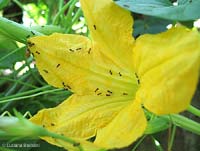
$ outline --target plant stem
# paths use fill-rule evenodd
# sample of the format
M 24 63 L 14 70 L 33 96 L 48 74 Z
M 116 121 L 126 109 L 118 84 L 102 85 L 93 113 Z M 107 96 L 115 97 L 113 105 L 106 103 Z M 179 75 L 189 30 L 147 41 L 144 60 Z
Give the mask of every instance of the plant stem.
M 15 79 L 17 80 L 5 77 L 1 77 L 0 79 L 3 80 L 9 81 L 12 82 L 26 86 L 32 88 L 39 88 L 31 84 L 24 82 L 20 80 Z
M 191 105 L 190 105 L 188 109 L 187 110 L 191 113 L 195 115 L 200 117 L 200 110 L 196 108 Z
M 70 24 L 69 26 L 68 24 L 68 27 L 72 27 L 73 24 L 79 19 L 82 14 L 82 10 L 79 8 L 76 13 L 72 19 L 72 20 Z M 71 28 L 67 28 L 66 33 L 71 33 L 69 32 L 73 29 Z
M 70 6 L 69 5 L 69 9 L 66 16 L 64 22 L 65 20 L 65 26 L 63 26 L 67 29 L 71 28 L 70 24 L 72 19 L 72 12 L 74 11 L 75 5 L 77 2 L 77 0 L 73 0 Z
M 170 138 L 168 144 L 168 151 L 171 151 L 172 149 L 173 144 L 176 132 L 176 126 L 174 125 L 172 125 L 172 130 L 170 136 Z
M 44 86 L 39 88 L 24 92 L 20 93 L 10 96 L 5 97 L 0 99 L 0 101 L 7 99 L 13 98 L 25 95 L 32 94 L 33 92 L 33 94 L 39 91 L 42 91 L 47 89 L 51 87 L 52 86 L 46 85 L 48 86 Z
M 0 17 L 0 33 L 1 33 L 16 41 L 18 41 L 22 43 L 26 44 L 26 41 L 29 36 L 42 35 L 42 34 L 36 31 L 32 30 L 29 28 L 15 22 L 2 17 Z
M 59 12 L 62 8 L 64 3 L 64 0 L 59 0 L 59 4 L 58 6 Z
M 175 124 L 177 126 L 187 130 L 194 133 L 198 135 L 200 135 L 200 124 L 186 117 L 176 114 L 171 114 L 170 116 L 172 120 L 173 124 Z M 165 116 L 163 117 L 169 118 L 169 116 Z
M 24 99 L 30 98 L 45 94 L 55 92 L 62 90 L 63 89 L 55 89 L 53 90 L 49 90 L 42 92 L 36 93 L 31 95 L 19 97 L 8 99 L 0 101 L 0 104 L 8 102 L 13 101 Z
M 136 151 L 136 150 L 138 147 L 142 142 L 146 136 L 145 134 L 144 136 L 140 138 L 140 139 L 136 144 L 131 151 Z
M 53 25 L 57 25 L 60 17 L 62 13 L 63 14 L 65 11 L 66 10 L 67 10 L 73 0 L 70 0 L 68 3 L 63 6 L 61 10 L 59 10 L 59 11 L 56 15 L 53 21 Z

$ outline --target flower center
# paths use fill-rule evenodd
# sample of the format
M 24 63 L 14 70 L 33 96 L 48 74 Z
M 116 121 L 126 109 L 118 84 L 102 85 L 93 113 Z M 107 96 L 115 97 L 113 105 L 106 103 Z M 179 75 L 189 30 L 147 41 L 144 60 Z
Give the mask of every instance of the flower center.
M 103 78 L 99 78 L 99 80 L 96 76 L 95 79 L 93 82 L 94 82 L 97 84 L 99 83 L 99 87 L 95 87 L 94 90 L 94 94 L 98 96 L 103 96 L 110 97 L 114 96 L 121 97 L 126 97 L 128 100 L 132 99 L 130 100 L 134 99 L 136 92 L 139 86 L 140 82 L 138 75 L 135 73 L 131 73 L 124 70 L 108 69 L 105 71 L 100 73 L 105 73 L 101 75 L 105 77 Z M 103 83 L 103 85 L 101 84 L 100 83 Z M 103 81 L 101 80 L 104 79 Z M 98 77 L 100 77 L 99 75 Z

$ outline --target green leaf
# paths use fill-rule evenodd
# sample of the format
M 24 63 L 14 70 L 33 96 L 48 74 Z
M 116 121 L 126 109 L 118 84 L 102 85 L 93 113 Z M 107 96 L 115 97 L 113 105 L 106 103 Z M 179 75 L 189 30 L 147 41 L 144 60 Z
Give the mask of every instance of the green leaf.
M 152 134 L 160 132 L 167 129 L 169 126 L 169 120 L 166 119 L 161 117 L 157 117 L 149 121 L 147 127 L 145 131 L 145 134 Z
M 0 0 L 0 10 L 7 6 L 9 4 L 10 0 Z
M 200 9 L 200 0 L 179 0 L 177 6 L 174 5 L 168 0 L 126 0 L 119 0 L 115 2 L 122 7 L 136 13 L 153 16 L 165 19 L 179 21 L 183 21 L 194 20 L 200 18 L 200 13 L 198 13 Z
M 13 66 L 17 61 L 19 61 L 23 60 L 24 56 L 25 52 L 24 54 L 25 50 L 23 49 L 19 49 L 16 44 L 15 41 L 12 40 L 5 36 L 1 34 L 0 35 L 0 68 L 9 68 Z
M 166 26 L 172 23 L 171 21 L 158 18 L 149 16 L 144 16 L 143 19 L 139 19 L 135 20 L 134 25 L 134 37 L 138 37 L 140 35 L 148 33 L 149 34 L 154 34 L 166 31 L 167 30 Z

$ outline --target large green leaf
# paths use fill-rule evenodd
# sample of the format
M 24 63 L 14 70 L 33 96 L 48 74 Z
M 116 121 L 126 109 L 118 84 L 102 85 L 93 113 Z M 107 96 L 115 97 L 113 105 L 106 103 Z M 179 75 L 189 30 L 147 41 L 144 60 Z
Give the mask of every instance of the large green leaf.
M 119 0 L 115 2 L 122 7 L 136 13 L 138 13 L 153 16 L 166 19 L 179 21 L 183 21 L 194 20 L 200 18 L 200 12 L 199 14 L 200 6 L 200 0 L 180 0 L 178 1 L 178 5 L 174 5 L 168 0 Z
M 167 25 L 171 24 L 172 23 L 171 21 L 158 18 L 149 16 L 145 16 L 141 19 L 138 19 L 134 21 L 134 37 L 138 37 L 140 35 L 149 33 L 150 34 L 154 34 L 162 32 L 167 30 Z

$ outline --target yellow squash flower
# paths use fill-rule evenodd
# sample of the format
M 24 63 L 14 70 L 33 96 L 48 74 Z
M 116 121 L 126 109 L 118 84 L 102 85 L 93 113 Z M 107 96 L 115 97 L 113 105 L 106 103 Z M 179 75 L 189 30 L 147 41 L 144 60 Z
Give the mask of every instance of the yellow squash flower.
M 49 130 L 72 138 L 76 138 L 85 140 L 95 136 L 94 144 L 108 149 L 113 148 L 121 148 L 129 145 L 144 133 L 147 123 L 143 109 L 143 107 L 157 115 L 178 113 L 186 109 L 189 105 L 197 84 L 200 64 L 200 37 L 197 32 L 188 29 L 184 27 L 174 27 L 166 32 L 154 35 L 147 34 L 140 36 L 136 41 L 132 36 L 132 32 L 133 20 L 130 13 L 116 5 L 110 0 L 80 0 L 84 15 L 87 21 L 91 36 L 91 39 L 80 35 L 60 34 L 56 33 L 49 36 L 38 36 L 29 39 L 29 47 L 35 57 L 37 67 L 40 73 L 49 84 L 59 88 L 64 88 L 73 92 L 73 95 L 56 107 L 39 111 L 30 121 L 44 126 Z M 53 144 L 58 144 L 53 138 L 46 138 L 44 139 Z

